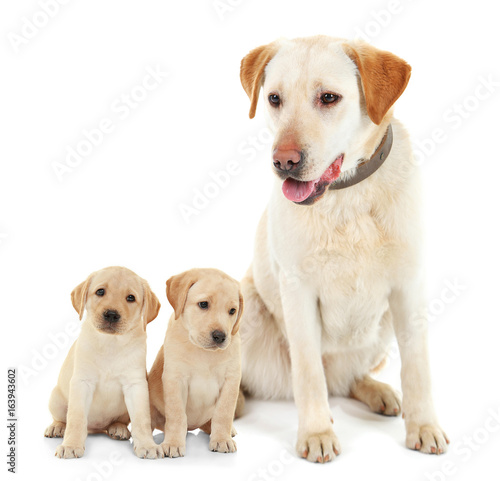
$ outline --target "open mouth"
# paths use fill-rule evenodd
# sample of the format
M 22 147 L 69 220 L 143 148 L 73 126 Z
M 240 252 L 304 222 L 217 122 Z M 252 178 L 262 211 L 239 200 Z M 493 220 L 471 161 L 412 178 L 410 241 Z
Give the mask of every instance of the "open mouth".
M 289 177 L 283 182 L 282 189 L 283 193 L 287 199 L 292 201 L 297 204 L 304 205 L 309 205 L 313 203 L 323 195 L 327 187 L 337 179 L 341 173 L 341 169 L 344 157 L 344 154 L 340 154 L 335 160 L 318 179 L 307 181 L 300 181 Z

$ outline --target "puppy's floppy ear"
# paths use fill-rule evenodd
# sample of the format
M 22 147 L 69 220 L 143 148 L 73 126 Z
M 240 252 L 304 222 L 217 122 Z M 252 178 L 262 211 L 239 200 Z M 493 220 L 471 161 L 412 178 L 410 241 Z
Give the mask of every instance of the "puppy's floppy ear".
M 72 304 L 75 309 L 79 315 L 79 319 L 82 320 L 83 315 L 87 298 L 89 285 L 92 277 L 92 273 L 86 280 L 78 285 L 78 286 L 74 288 L 71 294 L 71 298 Z
M 143 326 L 145 331 L 148 323 L 154 320 L 157 316 L 159 312 L 161 305 L 156 295 L 154 294 L 149 285 L 146 281 L 143 281 L 143 297 L 144 295 L 142 311 Z
M 166 291 L 169 302 L 174 309 L 176 319 L 178 319 L 183 312 L 186 302 L 189 289 L 197 282 L 198 278 L 194 270 L 190 270 L 169 278 L 166 283 Z
M 265 68 L 277 51 L 277 47 L 275 43 L 271 43 L 263 46 L 258 47 L 249 52 L 241 61 L 240 72 L 240 79 L 244 89 L 251 101 L 251 105 L 249 113 L 250 119 L 254 118 L 261 86 L 262 86 L 264 79 L 264 72 Z
M 356 65 L 359 72 L 366 102 L 367 112 L 370 118 L 375 124 L 379 125 L 388 111 L 404 91 L 410 78 L 411 68 L 404 60 L 389 52 L 380 50 L 363 41 L 355 41 L 343 44 L 344 51 Z
M 239 305 L 237 318 L 232 330 L 231 335 L 235 335 L 238 331 L 240 326 L 241 318 L 243 313 L 244 307 L 244 299 L 242 294 L 240 290 L 239 292 Z

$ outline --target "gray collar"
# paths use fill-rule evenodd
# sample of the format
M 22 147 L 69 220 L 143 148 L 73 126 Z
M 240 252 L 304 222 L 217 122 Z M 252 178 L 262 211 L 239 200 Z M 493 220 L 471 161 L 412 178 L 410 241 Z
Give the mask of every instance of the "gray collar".
M 364 160 L 354 168 L 350 170 L 355 171 L 353 175 L 346 179 L 339 179 L 329 186 L 329 190 L 338 190 L 353 186 L 364 180 L 374 173 L 384 162 L 390 153 L 393 141 L 393 131 L 390 123 L 381 142 L 370 159 Z

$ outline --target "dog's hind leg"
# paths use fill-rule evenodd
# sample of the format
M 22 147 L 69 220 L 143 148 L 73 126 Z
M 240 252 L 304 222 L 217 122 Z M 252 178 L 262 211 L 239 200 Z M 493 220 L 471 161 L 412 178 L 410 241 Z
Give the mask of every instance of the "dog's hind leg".
M 272 314 L 265 305 L 254 284 L 251 267 L 241 283 L 241 287 L 245 301 L 245 308 L 240 330 L 242 342 L 242 388 L 248 394 L 267 399 L 276 398 L 293 398 L 293 394 L 291 374 L 291 366 L 288 348 L 288 344 Z M 241 406 L 240 398 L 237 404 Z M 237 410 L 238 415 L 242 412 Z

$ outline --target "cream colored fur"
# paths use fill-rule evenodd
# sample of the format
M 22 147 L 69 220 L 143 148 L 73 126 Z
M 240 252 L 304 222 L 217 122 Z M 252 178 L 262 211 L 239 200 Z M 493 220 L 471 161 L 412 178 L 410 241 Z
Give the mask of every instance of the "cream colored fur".
M 146 324 L 157 316 L 160 304 L 146 282 L 130 270 L 120 267 L 110 267 L 93 273 L 72 292 L 73 305 L 82 318 L 85 309 L 86 314 L 79 337 L 72 346 L 62 366 L 57 383 L 50 398 L 49 407 L 54 420 L 44 433 L 46 437 L 64 437 L 62 444 L 57 447 L 56 456 L 63 458 L 78 458 L 84 455 L 86 434 L 104 432 L 114 439 L 129 439 L 130 433 L 127 427 L 130 421 L 135 453 L 140 458 L 152 458 L 163 457 L 163 451 L 154 441 L 151 433 L 148 388 L 146 374 Z M 103 312 L 110 309 L 116 310 L 121 316 L 120 320 L 111 326 L 103 321 Z M 135 295 L 135 301 L 129 303 L 126 299 L 130 295 Z M 95 295 L 98 289 L 106 290 L 103 296 Z
M 328 395 L 352 396 L 368 404 L 374 411 L 390 415 L 398 414 L 401 408 L 399 395 L 390 387 L 372 379 L 369 374 L 387 355 L 391 340 L 396 333 L 402 360 L 402 385 L 407 447 L 429 453 L 446 451 L 447 440 L 438 423 L 431 396 L 430 367 L 427 352 L 427 328 L 425 316 L 424 273 L 421 252 L 422 240 L 419 172 L 414 163 L 408 134 L 389 108 L 378 125 L 368 115 L 359 70 L 349 54 L 353 49 L 366 50 L 370 56 L 379 54 L 372 46 L 324 37 L 279 41 L 266 47 L 269 60 L 262 76 L 263 101 L 269 110 L 270 126 L 275 134 L 274 148 L 285 139 L 292 138 L 305 152 L 307 165 L 301 178 L 306 181 L 318 178 L 340 153 L 344 153 L 343 174 L 356 166 L 359 159 L 370 157 L 382 139 L 389 123 L 393 126 L 394 141 L 390 155 L 378 171 L 361 183 L 343 190 L 327 191 L 319 201 L 309 206 L 297 205 L 286 199 L 281 190 L 282 180 L 277 179 L 267 208 L 257 229 L 253 262 L 242 284 L 246 307 L 242 325 L 242 385 L 247 392 L 263 398 L 294 398 L 299 414 L 297 449 L 299 455 L 315 462 L 331 461 L 340 451 L 340 444 L 332 429 Z M 342 96 L 338 104 L 324 111 L 314 100 L 320 91 L 332 91 Z M 267 100 L 268 95 L 277 92 L 282 100 L 280 108 L 272 107 Z M 242 71 L 251 67 L 244 59 Z M 258 78 L 247 76 L 247 83 Z
M 175 311 L 170 318 L 164 343 L 160 350 L 148 376 L 151 405 L 152 428 L 163 430 L 165 434 L 162 446 L 165 457 L 184 457 L 187 431 L 199 428 L 210 435 L 209 449 L 221 453 L 232 453 L 236 451 L 236 443 L 232 438 L 236 433 L 233 424 L 241 377 L 241 362 L 239 326 L 243 309 L 243 300 L 238 282 L 217 269 L 193 269 L 168 279 L 167 284 L 167 295 Z M 225 341 L 217 344 L 212 337 L 213 332 L 224 333 Z M 199 303 L 207 302 L 207 308 L 200 308 Z

